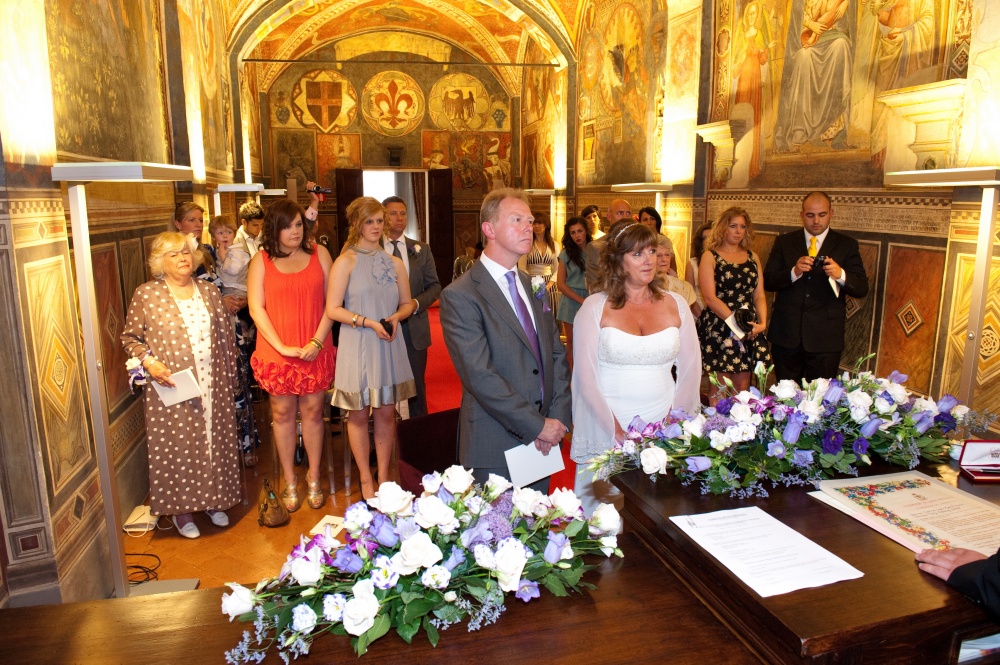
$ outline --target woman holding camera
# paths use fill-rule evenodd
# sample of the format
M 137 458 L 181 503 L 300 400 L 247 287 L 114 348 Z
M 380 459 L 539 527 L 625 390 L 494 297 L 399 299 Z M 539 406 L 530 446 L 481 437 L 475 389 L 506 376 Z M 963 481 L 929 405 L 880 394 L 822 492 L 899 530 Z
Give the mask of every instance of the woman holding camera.
M 705 373 L 717 372 L 720 382 L 729 377 L 737 391 L 748 389 L 752 371 L 758 361 L 770 365 L 770 356 L 765 336 L 767 313 L 760 260 L 752 250 L 753 230 L 751 219 L 746 211 L 735 206 L 725 211 L 713 225 L 699 264 L 699 281 L 706 307 L 697 321 Z M 714 392 L 710 396 L 710 403 L 714 405 L 720 397 Z
M 399 324 L 417 309 L 411 296 L 407 273 L 401 260 L 385 252 L 382 244 L 384 211 L 380 202 L 370 197 L 360 197 L 347 206 L 348 236 L 341 254 L 333 264 L 326 300 L 327 317 L 342 324 L 339 336 L 339 357 L 334 382 L 333 406 L 349 411 L 347 425 L 349 442 L 358 467 L 363 499 L 373 498 L 376 488 L 369 464 L 368 415 L 372 411 L 379 483 L 389 480 L 389 465 L 395 445 L 395 403 L 406 400 L 417 394 L 403 339 L 398 333 Z

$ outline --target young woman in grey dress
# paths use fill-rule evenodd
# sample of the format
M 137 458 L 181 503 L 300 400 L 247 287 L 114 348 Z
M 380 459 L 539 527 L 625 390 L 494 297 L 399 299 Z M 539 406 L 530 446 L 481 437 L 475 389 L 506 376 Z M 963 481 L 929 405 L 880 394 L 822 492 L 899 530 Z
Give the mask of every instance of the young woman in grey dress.
M 403 339 L 398 333 L 399 323 L 411 315 L 415 308 L 411 298 L 407 274 L 401 260 L 385 252 L 382 243 L 384 212 L 381 203 L 370 197 L 360 197 L 347 206 L 349 229 L 344 248 L 332 267 L 327 296 L 327 317 L 341 324 L 332 405 L 348 411 L 347 429 L 352 452 L 359 469 L 363 498 L 372 498 L 376 489 L 369 465 L 368 414 L 373 413 L 375 442 L 379 482 L 389 480 L 389 464 L 395 444 L 395 403 L 413 397 L 416 391 Z

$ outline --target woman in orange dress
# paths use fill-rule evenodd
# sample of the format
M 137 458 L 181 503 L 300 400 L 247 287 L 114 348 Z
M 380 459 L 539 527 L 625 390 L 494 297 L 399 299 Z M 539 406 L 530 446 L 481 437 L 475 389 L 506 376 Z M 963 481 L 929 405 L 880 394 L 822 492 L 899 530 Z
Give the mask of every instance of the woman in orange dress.
M 306 228 L 303 209 L 293 201 L 283 199 L 267 208 L 263 224 L 261 251 L 250 261 L 247 288 L 250 311 L 258 331 L 258 340 L 251 364 L 259 385 L 269 394 L 273 432 L 285 482 L 282 501 L 291 513 L 301 506 L 294 468 L 294 452 L 296 440 L 296 412 L 300 413 L 303 443 L 308 457 L 307 498 L 310 508 L 319 509 L 325 501 L 320 479 L 320 466 L 324 433 L 323 414 L 325 392 L 333 380 L 336 354 L 330 333 L 333 322 L 325 315 L 326 284 L 332 261 L 327 249 L 312 242 Z

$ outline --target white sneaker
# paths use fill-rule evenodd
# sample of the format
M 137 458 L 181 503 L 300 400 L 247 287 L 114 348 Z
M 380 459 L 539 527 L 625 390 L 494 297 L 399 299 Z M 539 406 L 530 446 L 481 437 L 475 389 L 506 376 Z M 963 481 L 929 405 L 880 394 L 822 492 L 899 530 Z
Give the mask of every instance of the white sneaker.
M 176 516 L 171 516 L 171 520 L 174 525 L 182 536 L 191 539 L 195 539 L 200 537 L 200 532 L 196 525 L 192 521 L 182 526 L 178 525 L 176 520 Z
M 227 527 L 230 523 L 229 519 L 225 511 L 206 510 L 205 513 L 210 519 L 213 524 L 219 527 Z

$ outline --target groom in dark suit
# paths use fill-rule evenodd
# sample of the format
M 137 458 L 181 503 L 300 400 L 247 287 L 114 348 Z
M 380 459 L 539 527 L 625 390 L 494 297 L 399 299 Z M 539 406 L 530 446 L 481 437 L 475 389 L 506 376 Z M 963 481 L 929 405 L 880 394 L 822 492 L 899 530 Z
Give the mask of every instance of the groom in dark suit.
M 459 426 L 459 460 L 464 467 L 473 469 L 476 480 L 483 483 L 491 473 L 510 478 L 503 452 L 516 446 L 533 443 L 544 454 L 561 441 L 571 421 L 571 402 L 567 359 L 551 312 L 544 311 L 548 302 L 543 289 L 541 298 L 536 297 L 526 274 L 517 271 L 517 260 L 531 250 L 533 239 L 529 196 L 520 189 L 499 189 L 488 193 L 481 207 L 480 222 L 487 244 L 479 260 L 441 293 L 441 320 L 445 341 L 463 387 Z M 547 489 L 548 477 L 531 486 L 543 492 Z
M 424 378 L 427 362 L 427 350 L 431 343 L 428 309 L 439 296 L 441 288 L 433 257 L 429 247 L 403 235 L 407 225 L 407 208 L 403 199 L 393 196 L 384 199 L 386 237 L 383 242 L 386 252 L 401 259 L 408 273 L 411 297 L 417 307 L 413 315 L 402 322 L 401 328 L 417 392 L 408 402 L 409 417 L 417 417 L 427 415 L 426 391 Z
M 861 299 L 868 294 L 868 283 L 857 240 L 829 228 L 834 213 L 829 196 L 822 192 L 811 192 L 803 201 L 800 216 L 805 228 L 778 236 L 763 272 L 765 290 L 776 292 L 768 335 L 771 345 L 777 379 L 808 380 L 819 378 L 832 378 L 837 375 L 843 346 L 846 315 L 846 295 Z

